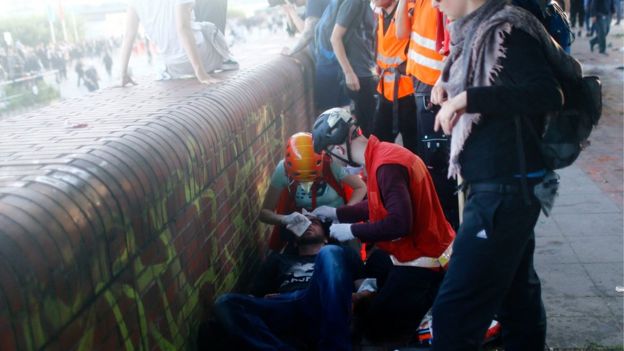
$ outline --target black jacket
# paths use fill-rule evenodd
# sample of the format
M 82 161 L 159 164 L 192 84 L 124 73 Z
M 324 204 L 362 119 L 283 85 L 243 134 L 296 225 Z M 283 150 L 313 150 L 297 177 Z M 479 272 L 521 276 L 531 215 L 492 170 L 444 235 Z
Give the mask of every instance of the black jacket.
M 544 117 L 547 112 L 560 110 L 563 104 L 563 95 L 558 82 L 554 75 L 538 42 L 527 33 L 514 28 L 504 42 L 506 57 L 501 60 L 502 69 L 492 86 L 467 88 L 467 113 L 480 113 L 482 117 L 480 123 L 474 126 L 464 145 L 464 150 L 459 154 L 463 177 L 467 182 L 486 181 L 511 178 L 521 173 L 519 162 L 515 122 L 515 116 L 522 116 L 523 123 L 522 134 L 522 142 L 525 154 L 527 173 L 543 169 L 544 165 L 535 139 L 528 130 L 528 121 L 532 122 L 534 130 L 538 133 L 542 133 Z

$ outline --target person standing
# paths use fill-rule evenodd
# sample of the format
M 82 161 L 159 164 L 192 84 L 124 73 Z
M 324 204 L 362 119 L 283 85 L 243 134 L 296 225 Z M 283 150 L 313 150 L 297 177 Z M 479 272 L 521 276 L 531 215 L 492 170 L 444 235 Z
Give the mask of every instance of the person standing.
M 581 77 L 581 65 L 556 45 L 539 20 L 529 12 L 502 0 L 441 0 L 435 4 L 453 21 L 450 25 L 451 49 L 440 80 L 432 90 L 432 101 L 442 106 L 436 117 L 436 128 L 452 135 L 449 176 L 462 176 L 467 190 L 467 199 L 448 268 L 432 309 L 433 351 L 478 350 L 488 326 L 495 314 L 501 323 L 505 350 L 544 351 L 546 332 L 546 317 L 541 295 L 541 285 L 533 264 L 535 245 L 534 229 L 540 212 L 540 203 L 533 193 L 533 187 L 541 182 L 546 172 L 539 146 L 527 128 L 533 128 L 539 136 L 543 129 L 545 114 L 562 109 L 563 94 L 557 78 L 575 80 Z
M 592 19 L 592 23 L 595 27 L 596 32 L 596 36 L 590 40 L 590 49 L 593 53 L 596 44 L 599 48 L 599 53 L 609 56 L 606 50 L 607 46 L 606 42 L 606 38 L 610 30 L 610 24 L 615 8 L 614 0 L 591 0 L 591 6 L 590 15 Z
M 399 39 L 396 35 L 396 13 L 398 0 L 375 0 L 374 5 L 381 9 L 377 19 L 376 61 L 380 80 L 377 89 L 379 100 L 375 114 L 373 134 L 378 137 L 381 141 L 394 142 L 399 132 L 401 133 L 403 144 L 406 148 L 414 153 L 418 152 L 418 144 L 416 109 L 413 93 L 413 85 L 412 78 L 406 74 L 407 58 L 407 51 L 409 44 L 409 38 Z
M 430 103 L 432 86 L 439 80 L 445 56 L 440 53 L 436 45 L 439 31 L 443 26 L 442 14 L 433 7 L 430 0 L 400 0 L 397 11 L 396 30 L 398 38 L 409 38 L 408 58 L 406 72 L 414 78 L 414 95 L 416 107 L 417 137 L 419 141 L 417 153 L 428 167 L 433 179 L 441 203 L 448 220 L 456 229 L 459 224 L 459 218 L 457 198 L 455 191 L 457 183 L 447 178 L 450 143 L 449 137 L 433 130 L 435 115 L 437 107 Z
M 368 2 L 361 0 L 342 0 L 337 11 L 335 24 L 330 39 L 332 47 L 343 73 L 347 90 L 347 94 L 354 104 L 356 120 L 365 136 L 369 136 L 372 131 L 375 108 L 375 93 L 377 82 L 373 72 L 374 64 L 373 50 L 374 16 Z

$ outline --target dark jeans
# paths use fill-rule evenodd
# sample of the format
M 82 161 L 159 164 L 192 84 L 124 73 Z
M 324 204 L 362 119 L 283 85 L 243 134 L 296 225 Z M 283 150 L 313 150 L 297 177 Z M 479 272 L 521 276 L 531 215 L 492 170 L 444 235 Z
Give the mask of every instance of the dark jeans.
M 415 94 L 416 111 L 417 115 L 419 146 L 418 144 L 417 154 L 427 166 L 433 181 L 441 205 L 447 219 L 454 229 L 457 229 L 459 225 L 459 218 L 458 201 L 456 193 L 457 184 L 455 180 L 448 178 L 448 166 L 450 151 L 450 137 L 444 135 L 442 131 L 434 132 L 433 127 L 434 127 L 435 117 L 439 108 L 438 106 L 429 107 L 430 95 L 430 87 L 427 91 Z
M 373 130 L 373 121 L 376 108 L 376 92 L 377 82 L 376 78 L 371 76 L 372 77 L 358 77 L 360 86 L 360 91 L 353 91 L 346 89 L 348 97 L 353 101 L 355 108 L 355 116 L 357 121 L 357 125 L 359 126 L 366 137 L 369 137 Z
M 346 93 L 346 90 L 342 82 L 342 72 L 340 66 L 336 63 L 334 64 L 317 64 L 315 71 L 315 87 L 314 91 L 315 95 L 315 104 L 318 111 L 322 112 L 328 109 L 336 107 L 347 106 L 349 103 L 349 98 Z
M 262 350 L 297 350 L 290 339 L 314 344 L 319 350 L 351 350 L 350 328 L 351 298 L 353 284 L 345 253 L 341 247 L 332 245 L 323 248 L 316 257 L 314 273 L 308 288 L 267 298 L 259 298 L 241 294 L 225 294 L 216 301 L 215 314 L 217 319 L 234 339 L 245 349 Z
M 546 318 L 541 296 L 541 286 L 533 265 L 533 255 L 535 246 L 534 229 L 540 210 L 538 200 L 531 194 L 531 204 L 527 206 L 520 191 L 478 191 L 470 191 L 464 212 L 464 219 L 455 240 L 449 267 L 433 307 L 433 350 L 478 350 L 491 320 L 496 314 L 502 326 L 505 351 L 543 351 L 545 346 Z
M 390 339 L 408 334 L 412 335 L 417 329 L 422 319 L 432 305 L 443 277 L 444 273 L 425 268 L 416 267 L 394 266 L 386 252 L 376 249 L 367 260 L 367 272 L 378 280 L 379 289 L 377 294 L 372 300 L 366 311 L 363 311 L 362 316 L 358 316 L 358 325 L 370 340 L 378 341 Z M 376 267 L 368 267 L 369 263 L 373 263 Z
M 570 17 L 571 27 L 575 29 L 577 21 L 578 19 L 579 30 L 583 28 L 585 17 L 584 0 L 571 0 L 570 11 Z
M 596 17 L 595 30 L 596 28 L 596 37 L 591 39 L 590 44 L 592 47 L 598 43 L 600 53 L 605 53 L 606 49 L 606 38 L 608 34 L 610 25 L 610 16 L 599 14 Z
M 416 110 L 415 102 L 412 96 L 411 95 L 398 99 L 398 132 L 401 132 L 404 147 L 416 154 L 418 145 Z M 394 143 L 398 133 L 393 133 L 393 102 L 388 100 L 380 95 L 374 119 L 374 123 L 373 134 L 382 141 Z

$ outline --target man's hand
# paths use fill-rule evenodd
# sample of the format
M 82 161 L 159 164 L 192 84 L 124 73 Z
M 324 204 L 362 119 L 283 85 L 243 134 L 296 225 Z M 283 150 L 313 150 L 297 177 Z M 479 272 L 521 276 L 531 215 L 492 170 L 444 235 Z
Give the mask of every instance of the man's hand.
M 465 111 L 467 103 L 467 93 L 464 91 L 450 100 L 443 103 L 440 110 L 436 116 L 434 127 L 434 131 L 443 130 L 444 134 L 451 135 L 454 126 Z
M 312 211 L 312 215 L 313 215 L 324 221 L 327 220 L 332 220 L 330 221 L 335 222 L 337 221 L 337 217 L 336 208 L 328 206 L 320 206 L 318 207 Z
M 127 74 L 123 74 L 122 82 L 121 83 L 121 87 L 125 87 L 128 84 L 137 85 L 137 83 Z
M 351 240 L 355 238 L 351 230 L 351 224 L 332 224 L 330 227 L 330 237 L 335 239 L 339 241 L 339 242 L 343 242 Z
M 438 81 L 434 86 L 432 89 L 431 94 L 431 103 L 435 104 L 436 105 L 440 105 L 447 100 L 447 93 L 441 85 L 440 81 Z
M 198 74 L 197 77 L 198 81 L 203 84 L 208 84 L 206 85 L 217 83 L 220 81 L 206 73 L 203 74 Z
M 357 76 L 354 72 L 348 72 L 350 73 L 345 73 L 345 79 L 347 88 L 352 91 L 356 91 L 356 92 L 360 90 L 360 85 L 359 80 Z

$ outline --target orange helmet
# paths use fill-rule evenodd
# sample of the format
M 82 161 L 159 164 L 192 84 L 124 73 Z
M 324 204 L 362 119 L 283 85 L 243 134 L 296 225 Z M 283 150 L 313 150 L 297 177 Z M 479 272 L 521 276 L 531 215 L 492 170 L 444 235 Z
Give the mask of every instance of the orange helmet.
M 287 142 L 285 153 L 284 164 L 287 175 L 291 178 L 299 182 L 311 182 L 322 176 L 322 155 L 314 152 L 312 138 L 310 133 L 299 132 L 291 136 Z

